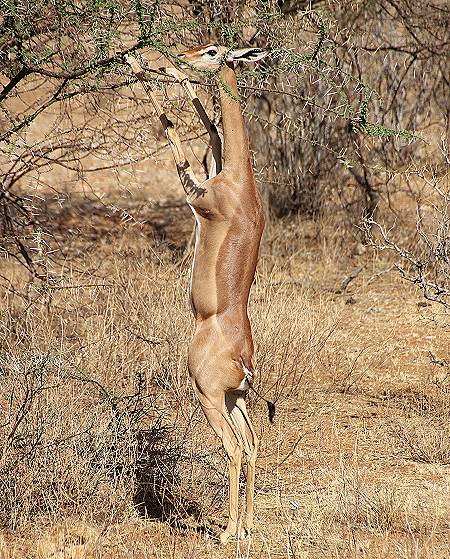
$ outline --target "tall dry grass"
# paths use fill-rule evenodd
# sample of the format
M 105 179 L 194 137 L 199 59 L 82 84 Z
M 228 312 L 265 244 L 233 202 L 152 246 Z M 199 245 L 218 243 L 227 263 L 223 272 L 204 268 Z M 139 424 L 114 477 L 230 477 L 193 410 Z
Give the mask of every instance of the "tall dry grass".
M 404 382 L 392 372 L 392 363 L 409 371 L 406 360 L 398 361 L 398 325 L 384 331 L 383 319 L 369 310 L 384 304 L 368 280 L 377 266 L 364 258 L 365 275 L 357 278 L 349 293 L 333 291 L 356 263 L 352 254 L 318 232 L 307 239 L 296 223 L 268 227 L 250 306 L 258 361 L 257 391 L 277 401 L 276 425 L 269 427 L 264 404 L 252 393 L 248 401 L 261 441 L 256 493 L 257 523 L 253 540 L 219 548 L 214 537 L 226 517 L 227 466 L 221 446 L 206 423 L 191 390 L 186 369 L 186 349 L 193 325 L 187 300 L 188 268 L 177 265 L 170 250 L 130 231 L 90 245 L 60 267 L 52 269 L 47 281 L 27 286 L 23 271 L 8 262 L 8 274 L 19 295 L 3 291 L 1 318 L 0 520 L 4 533 L 0 545 L 2 557 L 74 558 L 79 557 L 374 557 L 444 557 L 450 489 L 447 477 L 448 443 L 438 429 L 444 426 L 449 411 L 448 394 L 425 374 L 419 388 L 430 405 L 415 405 Z M 367 324 L 358 321 L 367 314 L 377 322 L 377 332 L 367 333 Z M 388 281 L 385 296 L 393 295 Z M 404 288 L 404 296 L 415 297 Z

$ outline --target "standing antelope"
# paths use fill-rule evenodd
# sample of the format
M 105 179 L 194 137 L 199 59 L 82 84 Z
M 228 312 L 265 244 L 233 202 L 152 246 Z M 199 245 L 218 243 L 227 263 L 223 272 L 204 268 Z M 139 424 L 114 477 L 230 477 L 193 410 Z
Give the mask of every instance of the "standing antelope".
M 224 142 L 223 167 L 220 159 L 220 142 L 217 150 L 217 132 L 208 120 L 186 77 L 176 69 L 167 70 L 185 86 L 210 135 L 216 167 L 221 172 L 203 182 L 198 181 L 189 164 L 173 125 L 167 118 L 148 84 L 144 83 L 166 132 L 188 202 L 196 218 L 196 240 L 190 287 L 190 298 L 195 321 L 195 332 L 189 347 L 188 365 L 193 387 L 209 423 L 221 440 L 229 459 L 229 518 L 227 527 L 219 537 L 224 544 L 237 534 L 239 479 L 243 452 L 247 459 L 246 509 L 239 536 L 248 535 L 253 525 L 253 506 L 256 458 L 258 446 L 258 440 L 246 410 L 245 397 L 254 377 L 253 342 L 247 308 L 249 293 L 254 277 L 264 222 L 261 200 L 256 187 L 247 135 L 238 95 L 234 61 L 256 61 L 266 55 L 264 50 L 253 48 L 230 50 L 222 46 L 209 44 L 179 53 L 179 59 L 194 68 L 216 70 L 221 81 L 220 94 Z M 130 57 L 128 61 L 139 79 L 143 79 L 142 71 L 136 61 Z

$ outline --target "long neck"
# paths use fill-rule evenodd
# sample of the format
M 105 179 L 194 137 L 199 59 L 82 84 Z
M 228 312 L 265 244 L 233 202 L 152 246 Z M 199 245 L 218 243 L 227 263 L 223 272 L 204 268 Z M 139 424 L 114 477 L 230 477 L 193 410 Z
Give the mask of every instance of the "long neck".
M 251 157 L 246 130 L 240 103 L 237 99 L 239 96 L 235 72 L 232 66 L 224 65 L 219 72 L 219 76 L 229 91 L 225 91 L 223 87 L 220 87 L 220 101 L 222 114 L 222 118 L 224 141 L 224 171 L 234 174 L 251 171 Z M 233 97 L 229 94 L 233 93 Z

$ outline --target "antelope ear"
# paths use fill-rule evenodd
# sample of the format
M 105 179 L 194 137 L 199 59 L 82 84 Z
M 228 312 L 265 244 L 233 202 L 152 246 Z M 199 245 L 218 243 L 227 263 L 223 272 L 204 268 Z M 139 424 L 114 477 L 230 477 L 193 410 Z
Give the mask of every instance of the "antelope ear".
M 269 54 L 269 52 L 259 48 L 243 48 L 235 50 L 229 52 L 227 58 L 229 62 L 235 61 L 239 61 L 252 62 L 257 61 L 263 58 Z

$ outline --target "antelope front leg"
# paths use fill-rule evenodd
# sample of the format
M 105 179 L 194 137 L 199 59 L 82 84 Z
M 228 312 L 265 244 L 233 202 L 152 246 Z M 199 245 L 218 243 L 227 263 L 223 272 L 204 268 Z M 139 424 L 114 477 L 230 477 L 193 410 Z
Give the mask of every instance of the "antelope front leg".
M 181 85 L 187 94 L 209 135 L 213 158 L 214 166 L 214 170 L 209 174 L 208 178 L 215 176 L 222 170 L 222 142 L 215 124 L 210 120 L 200 100 L 186 75 L 178 69 L 173 67 L 168 67 L 159 69 L 177 80 Z

